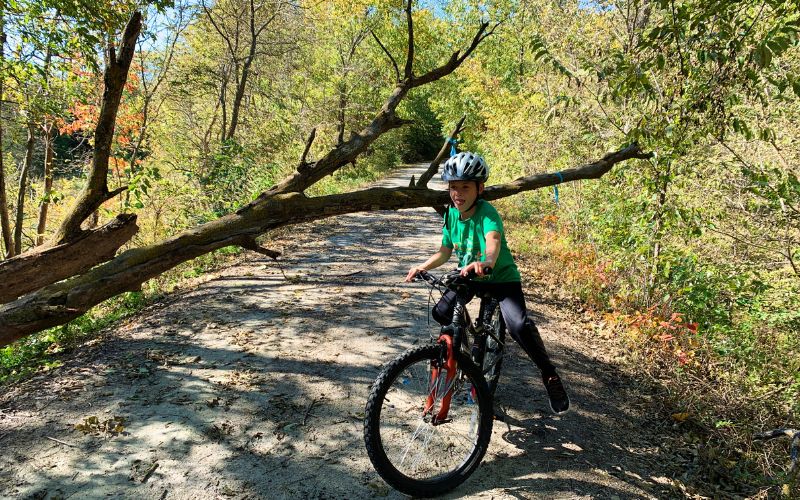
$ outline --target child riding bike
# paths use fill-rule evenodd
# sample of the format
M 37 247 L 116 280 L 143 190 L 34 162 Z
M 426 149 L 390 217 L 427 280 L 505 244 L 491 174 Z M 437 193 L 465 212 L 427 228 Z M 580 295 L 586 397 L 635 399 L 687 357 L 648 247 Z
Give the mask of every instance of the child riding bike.
M 444 214 L 443 237 L 440 249 L 420 266 L 411 267 L 404 281 L 410 282 L 419 271 L 426 271 L 440 266 L 448 261 L 455 249 L 462 276 L 474 271 L 479 277 L 475 284 L 475 291 L 481 295 L 487 293 L 498 300 L 507 331 L 540 369 L 552 412 L 559 414 L 565 413 L 569 409 L 570 401 L 560 377 L 548 355 L 536 326 L 527 314 L 521 283 L 520 274 L 506 243 L 502 221 L 496 209 L 488 202 L 480 198 L 489 175 L 489 168 L 482 156 L 469 152 L 461 152 L 449 158 L 444 165 L 442 179 L 447 182 L 452 205 Z M 451 321 L 456 299 L 455 291 L 447 291 L 432 311 L 433 318 L 443 326 Z M 491 275 L 484 271 L 488 268 L 492 268 Z

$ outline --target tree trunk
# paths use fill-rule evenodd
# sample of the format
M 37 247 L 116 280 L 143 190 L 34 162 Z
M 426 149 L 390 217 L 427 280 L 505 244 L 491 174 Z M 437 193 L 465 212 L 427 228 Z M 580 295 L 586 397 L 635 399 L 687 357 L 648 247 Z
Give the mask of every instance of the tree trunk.
M 187 230 L 176 236 L 147 247 L 131 249 L 81 275 L 47 286 L 0 307 L 0 346 L 42 329 L 66 323 L 103 301 L 125 291 L 138 290 L 142 283 L 181 263 L 225 246 L 236 245 L 270 254 L 256 245 L 255 238 L 273 229 L 284 226 L 352 212 L 420 207 L 442 204 L 448 199 L 447 193 L 416 187 L 388 189 L 376 188 L 336 195 L 308 198 L 302 191 L 354 160 L 385 132 L 410 122 L 397 116 L 396 109 L 410 89 L 435 81 L 453 72 L 493 30 L 487 31 L 488 23 L 482 23 L 467 50 L 452 53 L 447 62 L 418 77 L 411 72 L 413 54 L 412 19 L 409 5 L 407 18 L 409 35 L 409 55 L 404 76 L 400 78 L 391 94 L 370 123 L 363 129 L 313 163 L 301 161 L 295 172 L 250 203 L 235 212 L 210 222 Z M 484 195 L 488 201 L 525 191 L 579 179 L 598 178 L 610 170 L 615 164 L 628 159 L 650 157 L 641 152 L 635 143 L 593 163 L 554 174 L 542 174 L 519 179 L 509 184 L 487 188 Z M 0 284 L 8 274 L 0 271 Z M 89 183 L 97 181 L 95 169 Z
M 11 230 L 11 224 L 8 210 L 7 195 L 5 183 L 5 170 L 3 158 L 2 140 L 3 136 L 2 131 L 2 119 L 0 119 L 0 226 L 2 226 L 2 237 L 4 252 L 3 257 L 9 257 L 14 255 L 14 248 Z M 2 113 L 2 91 L 0 91 L 0 116 Z M 2 88 L 2 83 L 0 83 L 0 88 Z
M 15 257 L 0 262 L 0 274 L 4 277 L 0 283 L 0 303 L 5 303 L 42 287 L 86 271 L 98 264 L 113 258 L 117 250 L 124 244 L 131 239 L 138 229 L 135 216 L 126 214 L 119 216 L 108 224 L 94 231 L 86 232 L 76 241 L 52 247 L 38 247 Z
M 12 256 L 14 251 L 11 229 L 11 224 L 8 210 L 7 195 L 5 180 L 5 173 L 3 147 L 3 126 L 4 122 L 2 116 L 4 97 L 4 78 L 0 76 L 0 227 L 2 232 L 2 240 L 5 252 L 5 256 Z M 6 39 L 4 28 L 4 13 L 3 9 L 4 3 L 0 2 L 0 75 L 4 75 L 5 71 L 4 47 Z
M 657 283 L 660 258 L 662 247 L 662 241 L 664 234 L 664 219 L 667 196 L 671 178 L 671 159 L 667 158 L 667 165 L 666 172 L 660 173 L 656 171 L 658 177 L 656 209 L 652 219 L 654 226 L 651 259 L 651 267 L 645 299 L 646 304 L 649 306 L 650 299 L 653 295 Z
M 235 135 L 238 124 L 241 105 L 246 87 L 246 83 L 250 73 L 250 67 L 254 56 L 255 46 L 253 46 L 251 50 L 251 54 L 244 63 L 242 73 L 238 82 L 231 111 L 230 126 L 225 139 L 233 139 Z
M 261 234 L 280 227 L 348 213 L 379 210 L 394 210 L 444 204 L 448 199 L 447 191 L 413 188 L 373 188 L 356 192 L 310 198 L 301 193 L 268 193 L 234 213 L 186 231 L 174 237 L 151 246 L 127 250 L 112 260 L 94 268 L 85 274 L 47 287 L 0 307 L 0 322 L 4 327 L 0 334 L 0 346 L 42 329 L 65 323 L 79 316 L 95 305 L 120 293 L 139 289 L 141 284 L 183 262 L 226 246 L 238 245 L 251 249 L 255 248 L 254 239 Z M 645 157 L 634 144 L 592 163 L 576 168 L 564 170 L 560 174 L 541 174 L 518 179 L 512 183 L 486 188 L 484 199 L 492 200 L 531 190 L 580 179 L 598 178 L 610 170 L 615 164 L 628 159 Z
M 52 165 L 54 157 L 54 151 L 53 144 L 55 137 L 55 128 L 53 122 L 49 122 L 44 126 L 45 140 L 44 180 L 44 196 L 40 206 L 37 228 L 36 246 L 44 244 L 44 236 L 46 229 L 48 211 L 53 182 Z
M 337 136 L 337 145 L 344 143 L 345 125 L 345 110 L 347 103 L 347 98 L 345 88 L 341 88 L 339 92 L 339 96 Z
M 22 250 L 22 242 L 24 219 L 25 197 L 27 189 L 27 182 L 29 173 L 32 167 L 36 128 L 34 123 L 29 122 L 27 127 L 28 131 L 28 135 L 26 143 L 26 153 L 19 179 L 14 233 L 14 255 L 20 254 Z
M 129 68 L 135 53 L 135 46 L 142 23 L 141 13 L 135 12 L 125 28 L 121 47 L 118 55 L 113 44 L 109 45 L 107 66 L 104 75 L 104 90 L 100 113 L 94 136 L 94 154 L 88 181 L 69 213 L 52 239 L 53 244 L 58 244 L 75 238 L 80 234 L 82 222 L 100 207 L 106 201 L 125 189 L 109 192 L 107 183 L 108 169 L 117 113 L 126 81 Z
M 224 23 L 215 21 L 213 14 L 203 3 L 203 7 L 211 24 L 222 38 L 226 45 L 233 64 L 233 74 L 236 83 L 236 87 L 232 104 L 229 127 L 226 120 L 226 110 L 223 103 L 222 141 L 235 138 L 235 134 L 239 123 L 239 116 L 244 95 L 250 75 L 251 67 L 257 53 L 259 38 L 270 24 L 276 19 L 283 6 L 281 2 L 277 3 L 275 12 L 259 26 L 255 25 L 257 15 L 266 4 L 261 3 L 257 5 L 254 0 L 249 0 L 248 5 L 247 29 L 249 33 L 249 43 L 247 55 L 241 58 L 238 53 L 240 32 L 239 19 L 236 20 L 236 35 L 232 37 L 225 32 Z M 240 61 L 242 64 L 240 73 Z
M 220 130 L 220 142 L 224 143 L 227 138 L 226 134 L 227 134 L 228 121 L 227 114 L 227 86 L 230 76 L 229 72 L 226 68 L 227 65 L 223 65 L 223 79 L 220 88 L 219 102 L 221 106 L 222 120 Z

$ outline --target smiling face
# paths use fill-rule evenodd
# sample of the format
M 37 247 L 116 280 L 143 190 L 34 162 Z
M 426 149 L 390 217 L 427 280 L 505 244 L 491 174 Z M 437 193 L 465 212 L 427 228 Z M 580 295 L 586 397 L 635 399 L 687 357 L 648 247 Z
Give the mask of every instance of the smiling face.
M 448 183 L 450 197 L 455 207 L 463 214 L 472 209 L 479 194 L 483 192 L 484 188 L 484 184 L 473 181 L 452 181 Z

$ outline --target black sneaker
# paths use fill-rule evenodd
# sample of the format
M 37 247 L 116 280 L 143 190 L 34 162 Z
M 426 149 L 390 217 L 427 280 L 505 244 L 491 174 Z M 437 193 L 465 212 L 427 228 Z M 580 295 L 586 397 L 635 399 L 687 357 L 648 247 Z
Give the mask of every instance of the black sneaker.
M 549 399 L 550 409 L 557 414 L 562 414 L 568 411 L 570 406 L 570 401 L 565 389 L 559 376 L 557 375 L 547 377 L 543 378 L 544 383 Z

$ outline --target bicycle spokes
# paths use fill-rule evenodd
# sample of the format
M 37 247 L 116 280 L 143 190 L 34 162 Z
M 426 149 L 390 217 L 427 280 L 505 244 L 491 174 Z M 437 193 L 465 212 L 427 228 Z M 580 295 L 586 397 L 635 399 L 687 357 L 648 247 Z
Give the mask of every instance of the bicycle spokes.
M 420 346 L 407 352 L 391 363 L 378 378 L 373 388 L 365 410 L 365 445 L 377 472 L 394 487 L 410 495 L 428 496 L 448 491 L 464 480 L 478 465 L 488 446 L 492 424 L 491 398 L 479 370 L 469 361 L 448 364 L 446 344 Z

